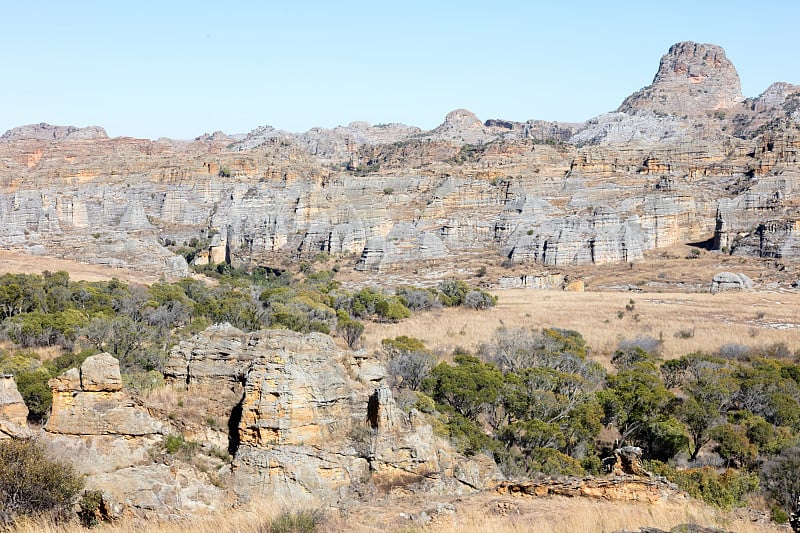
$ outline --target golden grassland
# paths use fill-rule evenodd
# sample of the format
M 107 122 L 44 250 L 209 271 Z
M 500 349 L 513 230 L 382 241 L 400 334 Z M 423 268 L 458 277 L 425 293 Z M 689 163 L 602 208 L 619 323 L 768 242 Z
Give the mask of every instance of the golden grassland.
M 54 272 L 63 270 L 69 272 L 71 280 L 82 280 L 91 282 L 98 281 L 107 281 L 114 278 L 131 283 L 142 283 L 151 284 L 159 281 L 159 276 L 123 268 L 117 268 L 106 265 L 94 265 L 66 259 L 62 259 L 46 256 L 36 256 L 5 250 L 0 250 L 0 274 L 13 273 L 40 274 L 44 271 Z
M 499 327 L 537 329 L 553 327 L 577 330 L 583 335 L 595 356 L 602 360 L 610 355 L 621 340 L 647 336 L 663 340 L 663 357 L 672 358 L 696 351 L 714 352 L 722 345 L 733 343 L 754 347 L 785 343 L 791 351 L 800 350 L 800 294 L 793 292 L 727 292 L 715 294 L 705 293 L 651 292 L 573 292 L 515 289 L 493 292 L 499 297 L 497 306 L 489 310 L 479 311 L 460 308 L 442 309 L 415 314 L 410 318 L 394 324 L 367 323 L 364 335 L 364 345 L 369 350 L 379 349 L 381 339 L 405 335 L 420 338 L 430 348 L 445 355 L 458 346 L 471 350 L 488 341 Z
M 525 532 L 558 533 L 608 533 L 624 529 L 637 530 L 642 527 L 656 527 L 668 530 L 680 524 L 692 524 L 721 528 L 727 531 L 761 533 L 785 531 L 783 527 L 773 524 L 752 522 L 744 515 L 712 508 L 693 501 L 663 501 L 652 504 L 641 502 L 615 502 L 582 498 L 571 498 L 556 496 L 540 498 L 518 497 L 501 497 L 489 491 L 480 494 L 447 500 L 457 509 L 454 514 L 440 514 L 424 526 L 418 521 L 409 519 L 408 514 L 435 507 L 436 501 L 405 498 L 397 498 L 355 505 L 347 512 L 328 511 L 316 531 L 323 533 L 343 532 L 364 533 L 388 532 L 475 533 L 493 532 L 500 533 Z M 201 514 L 192 519 L 166 522 L 125 519 L 115 523 L 98 525 L 93 531 L 120 533 L 160 532 L 169 533 L 269 533 L 271 520 L 284 509 L 303 510 L 273 502 L 259 502 L 210 514 Z M 19 524 L 18 533 L 75 533 L 86 530 L 76 523 L 53 525 L 41 520 Z

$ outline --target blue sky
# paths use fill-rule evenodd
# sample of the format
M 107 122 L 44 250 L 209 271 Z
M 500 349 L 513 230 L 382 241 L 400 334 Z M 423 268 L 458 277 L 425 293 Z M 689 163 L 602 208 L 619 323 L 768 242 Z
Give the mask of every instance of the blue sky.
M 800 7 L 795 1 L 727 2 L 682 1 L 656 2 L 415 1 L 198 1 L 31 1 L 4 2 L 0 54 L 4 82 L 0 84 L 0 132 L 27 123 L 104 126 L 111 136 L 192 138 L 205 132 L 244 133 L 264 124 L 299 132 L 315 126 L 330 127 L 361 119 L 372 123 L 401 122 L 427 128 L 436 127 L 452 109 L 465 108 L 485 119 L 581 121 L 616 108 L 627 95 L 650 83 L 660 60 L 671 44 L 684 40 L 721 44 L 739 71 L 745 96 L 756 96 L 774 81 L 800 82 L 800 33 L 796 28 Z

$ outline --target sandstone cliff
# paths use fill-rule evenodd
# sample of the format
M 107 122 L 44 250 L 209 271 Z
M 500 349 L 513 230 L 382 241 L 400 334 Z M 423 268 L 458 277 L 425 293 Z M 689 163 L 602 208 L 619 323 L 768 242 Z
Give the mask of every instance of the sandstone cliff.
M 31 125 L 8 131 L 0 140 L 0 246 L 37 255 L 51 255 L 141 270 L 175 278 L 189 274 L 187 262 L 177 253 L 192 241 L 206 244 L 193 255 L 195 263 L 227 261 L 237 264 L 260 264 L 314 257 L 322 252 L 341 257 L 369 277 L 373 271 L 474 260 L 565 266 L 639 260 L 646 251 L 680 243 L 709 241 L 728 252 L 771 257 L 796 257 L 794 187 L 800 141 L 800 87 L 785 83 L 773 84 L 756 98 L 744 99 L 734 66 L 719 46 L 685 42 L 674 45 L 662 59 L 652 84 L 625 99 L 617 111 L 596 117 L 582 125 L 493 119 L 484 122 L 467 110 L 454 110 L 431 132 L 397 124 L 371 126 L 363 122 L 298 134 L 262 127 L 245 136 L 205 135 L 192 141 L 108 139 L 100 129 Z
M 226 500 L 223 491 L 211 484 L 205 476 L 189 467 L 162 460 L 154 451 L 160 447 L 163 437 L 169 430 L 168 423 L 153 418 L 140 401 L 123 391 L 118 361 L 109 354 L 100 354 L 86 359 L 79 369 L 71 369 L 50 381 L 53 397 L 52 411 L 40 439 L 55 457 L 71 462 L 79 472 L 86 475 L 86 488 L 102 492 L 104 511 L 112 517 L 131 515 L 146 517 L 177 517 L 196 510 L 216 508 Z
M 423 490 L 473 491 L 502 476 L 489 458 L 467 460 L 453 451 L 448 443 L 434 436 L 431 429 L 414 410 L 407 414 L 396 406 L 389 389 L 378 384 L 383 374 L 369 367 L 379 365 L 337 349 L 331 338 L 320 334 L 303 335 L 289 331 L 269 330 L 245 334 L 226 324 L 211 328 L 191 341 L 184 342 L 172 352 L 165 375 L 174 383 L 184 385 L 197 394 L 212 384 L 233 402 L 238 400 L 224 391 L 242 391 L 237 403 L 231 406 L 232 428 L 236 433 L 233 466 L 233 488 L 240 497 L 249 498 L 259 495 L 286 501 L 345 505 L 360 495 L 402 487 Z

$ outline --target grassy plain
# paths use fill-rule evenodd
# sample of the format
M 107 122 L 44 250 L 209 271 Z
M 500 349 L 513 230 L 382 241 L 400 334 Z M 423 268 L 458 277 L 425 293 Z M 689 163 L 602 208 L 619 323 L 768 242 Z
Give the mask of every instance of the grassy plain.
M 695 351 L 715 352 L 723 345 L 733 343 L 754 347 L 785 343 L 792 352 L 800 348 L 800 294 L 793 292 L 726 292 L 713 295 L 709 293 L 631 292 L 608 291 L 592 292 L 536 291 L 523 288 L 493 292 L 499 297 L 497 307 L 486 311 L 477 311 L 460 308 L 441 309 L 417 314 L 401 322 L 393 324 L 368 323 L 364 335 L 366 349 L 379 349 L 381 339 L 404 335 L 420 338 L 430 348 L 439 353 L 450 353 L 458 346 L 473 350 L 490 339 L 498 328 L 529 328 L 557 327 L 580 331 L 591 347 L 593 354 L 601 359 L 609 356 L 621 340 L 647 336 L 663 340 L 663 356 L 671 358 Z

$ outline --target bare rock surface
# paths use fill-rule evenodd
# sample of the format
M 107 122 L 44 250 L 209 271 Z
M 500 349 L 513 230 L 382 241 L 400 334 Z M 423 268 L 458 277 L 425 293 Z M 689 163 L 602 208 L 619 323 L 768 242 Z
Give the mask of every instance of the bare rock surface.
M 330 253 L 370 277 L 409 266 L 456 265 L 477 257 L 555 267 L 640 260 L 645 252 L 678 244 L 713 241 L 714 249 L 740 255 L 776 258 L 800 256 L 796 199 L 800 145 L 800 87 L 786 83 L 774 83 L 755 99 L 742 97 L 738 74 L 723 50 L 716 45 L 684 42 L 675 44 L 662 59 L 652 84 L 625 99 L 619 109 L 579 124 L 491 119 L 484 122 L 467 109 L 450 111 L 441 125 L 429 132 L 400 124 L 371 125 L 361 122 L 295 134 L 265 126 L 240 137 L 216 133 L 188 141 L 108 138 L 96 130 L 43 125 L 25 126 L 6 132 L 0 142 L 0 247 L 36 257 L 54 256 L 141 271 L 173 279 L 189 275 L 188 264 L 177 252 L 198 241 L 194 263 L 267 264 Z
M 164 434 L 169 431 L 166 423 L 153 418 L 141 403 L 122 390 L 118 361 L 109 354 L 99 354 L 86 359 L 79 369 L 71 369 L 50 381 L 53 397 L 52 413 L 41 434 L 41 441 L 52 455 L 73 464 L 85 476 L 87 489 L 101 491 L 105 510 L 112 519 L 131 515 L 143 518 L 162 519 L 178 518 L 199 511 L 215 509 L 226 500 L 225 491 L 209 482 L 208 478 L 190 465 L 176 463 L 170 456 L 158 454 Z
M 18 390 L 13 376 L 9 375 L 0 375 L 0 439 L 11 438 L 24 438 L 31 435 L 27 422 L 28 410 Z
M 145 408 L 122 391 L 118 360 L 106 353 L 88 357 L 81 366 L 79 383 L 76 379 L 75 369 L 69 370 L 57 378 L 50 381 L 53 397 L 52 413 L 45 427 L 46 431 L 53 434 L 80 435 L 116 435 L 139 436 L 162 434 L 163 425 L 151 417 Z
M 416 486 L 421 490 L 446 487 L 450 490 L 468 492 L 484 487 L 492 478 L 501 477 L 493 461 L 469 460 L 459 456 L 447 443 L 434 436 L 431 428 L 415 410 L 408 414 L 396 406 L 390 389 L 381 385 L 377 362 L 339 350 L 330 337 L 314 333 L 305 335 L 283 330 L 266 330 L 245 334 L 226 325 L 212 327 L 173 350 L 168 364 L 167 377 L 175 383 L 187 383 L 190 391 L 214 381 L 223 390 L 240 381 L 245 383 L 237 410 L 237 447 L 233 464 L 233 488 L 241 498 L 263 496 L 302 502 L 346 503 L 368 490 L 389 491 L 391 487 Z

